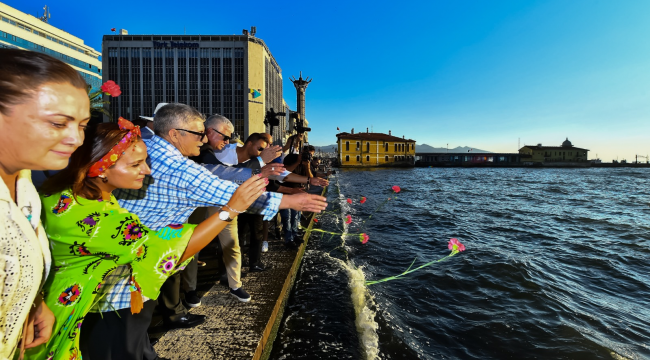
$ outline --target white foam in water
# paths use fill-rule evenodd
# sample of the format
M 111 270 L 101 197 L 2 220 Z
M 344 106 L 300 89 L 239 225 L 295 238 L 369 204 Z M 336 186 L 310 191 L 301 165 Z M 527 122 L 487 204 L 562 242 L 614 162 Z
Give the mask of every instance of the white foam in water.
M 351 291 L 351 295 L 355 312 L 355 324 L 358 332 L 362 347 L 366 355 L 366 360 L 372 360 L 379 359 L 379 340 L 377 332 L 378 325 L 375 319 L 375 312 L 370 309 L 374 304 L 365 284 L 365 276 L 361 267 L 357 268 L 348 260 L 347 262 L 336 259 L 346 271 L 350 280 L 349 284 Z M 344 230 L 342 236 L 343 243 L 347 234 L 349 226 L 345 222 L 344 218 L 346 214 L 342 212 L 341 217 L 344 226 Z M 341 209 L 347 208 L 347 204 L 345 196 L 339 193 L 339 200 L 341 204 Z M 337 177 L 337 188 L 339 186 Z

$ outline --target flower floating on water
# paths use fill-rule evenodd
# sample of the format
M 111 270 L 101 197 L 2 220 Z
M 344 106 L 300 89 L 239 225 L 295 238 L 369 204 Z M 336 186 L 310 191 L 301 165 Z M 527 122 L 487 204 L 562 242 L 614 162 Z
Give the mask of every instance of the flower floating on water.
M 363 233 L 359 235 L 360 239 L 360 240 L 362 244 L 366 244 L 369 240 L 369 236 L 365 233 Z
M 349 198 L 346 200 L 348 204 L 352 204 L 352 200 Z
M 360 205 L 361 204 L 365 203 L 367 199 L 365 198 L 367 197 L 362 197 L 360 201 Z
M 395 193 L 399 193 L 401 190 L 401 188 L 399 186 L 395 185 L 391 187 L 393 188 L 392 189 Z
M 448 249 L 451 250 L 453 251 L 451 252 L 461 252 L 465 250 L 465 246 L 461 243 L 459 242 L 457 238 L 451 238 L 448 243 Z
M 345 224 L 346 222 L 346 224 L 350 224 L 352 221 L 351 215 L 347 215 L 346 218 Z

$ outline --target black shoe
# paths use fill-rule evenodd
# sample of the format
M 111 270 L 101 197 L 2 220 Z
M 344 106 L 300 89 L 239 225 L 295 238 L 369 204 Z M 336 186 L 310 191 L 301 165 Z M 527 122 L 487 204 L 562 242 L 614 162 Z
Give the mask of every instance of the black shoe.
M 251 296 L 244 290 L 242 288 L 238 288 L 237 290 L 230 289 L 230 293 L 240 301 L 243 302 L 248 302 L 251 300 Z
M 164 318 L 163 321 L 164 324 L 169 330 L 179 328 L 190 328 L 202 324 L 205 320 L 205 315 L 187 314 L 182 314 L 174 315 L 168 318 Z
M 254 265 L 249 268 L 249 272 L 262 272 L 272 268 L 272 265 L 265 265 L 260 262 L 260 263 Z
M 192 290 L 194 291 L 190 291 L 185 294 L 185 303 L 188 307 L 193 308 L 197 307 L 201 305 L 201 301 L 200 299 L 197 295 L 196 291 Z

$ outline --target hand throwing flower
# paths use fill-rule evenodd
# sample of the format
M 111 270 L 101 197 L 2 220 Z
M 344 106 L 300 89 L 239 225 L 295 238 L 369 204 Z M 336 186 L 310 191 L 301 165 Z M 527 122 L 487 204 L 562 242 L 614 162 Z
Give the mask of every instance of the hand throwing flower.
M 346 218 L 345 224 L 346 222 L 346 224 L 350 224 L 352 221 L 351 215 L 347 215 Z
M 465 246 L 461 243 L 459 242 L 457 238 L 451 238 L 448 243 L 448 249 L 453 251 L 452 252 L 452 253 L 457 252 L 461 252 L 465 250 Z
M 352 204 L 352 200 L 349 198 L 346 200 L 348 204 Z
M 366 197 L 362 197 L 360 201 L 360 204 L 364 204 L 366 201 L 367 200 Z
M 401 188 L 399 186 L 395 185 L 391 187 L 393 188 L 392 189 L 395 193 L 399 193 L 401 190 Z

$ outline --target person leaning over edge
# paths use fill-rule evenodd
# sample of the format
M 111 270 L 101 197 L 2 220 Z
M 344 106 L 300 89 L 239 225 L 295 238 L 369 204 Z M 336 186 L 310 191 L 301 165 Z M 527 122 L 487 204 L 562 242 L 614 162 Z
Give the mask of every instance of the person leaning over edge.
M 228 209 L 246 209 L 263 191 L 267 180 L 254 176 L 237 189 L 222 212 L 196 225 L 168 225 L 157 231 L 149 229 L 140 222 L 137 215 L 122 208 L 111 194 L 116 188 L 140 188 L 150 170 L 146 162 L 147 149 L 140 137 L 140 129 L 121 117 L 118 123 L 99 124 L 89 131 L 82 147 L 72 155 L 69 166 L 61 172 L 48 179 L 42 187 L 43 218 L 51 246 L 55 269 L 45 285 L 45 301 L 57 314 L 54 335 L 47 345 L 29 351 L 28 357 L 32 359 L 97 359 L 140 360 L 144 358 L 142 342 L 149 340 L 144 334 L 151 321 L 138 321 L 135 316 L 146 306 L 143 302 L 145 296 L 154 299 L 166 278 L 183 267 L 195 253 L 208 244 L 230 220 L 238 215 L 237 211 Z M 115 284 L 105 280 L 120 268 L 126 268 L 125 277 L 129 280 L 130 308 L 104 313 L 89 313 L 96 303 Z M 125 322 L 127 326 L 116 328 L 104 324 Z
M 76 70 L 59 60 L 41 53 L 15 49 L 0 49 L 0 178 L 0 262 L 0 359 L 11 359 L 18 348 L 32 348 L 48 341 L 52 333 L 54 315 L 43 301 L 39 292 L 49 273 L 51 261 L 49 246 L 45 233 L 40 221 L 41 203 L 35 188 L 31 182 L 30 170 L 59 170 L 66 166 L 71 155 L 82 143 L 84 138 L 84 129 L 90 118 L 90 107 L 85 81 Z
M 154 124 L 155 136 L 145 141 L 151 163 L 152 174 L 145 181 L 145 186 L 138 190 L 128 189 L 118 189 L 116 195 L 121 206 L 139 215 L 143 223 L 154 230 L 171 223 L 180 224 L 185 223 L 191 214 L 197 207 L 224 206 L 238 186 L 230 181 L 225 181 L 215 174 L 216 169 L 222 168 L 222 174 L 230 173 L 251 174 L 249 169 L 236 168 L 214 165 L 211 171 L 186 158 L 198 155 L 205 140 L 204 121 L 202 115 L 195 109 L 185 104 L 168 104 L 158 110 Z M 250 206 L 248 211 L 271 217 L 281 208 L 292 208 L 318 212 L 326 208 L 327 204 L 325 197 L 303 194 L 287 196 L 265 193 Z M 166 323 L 171 327 L 190 327 L 202 323 L 205 317 L 186 313 L 178 295 L 181 290 L 176 285 L 177 303 L 177 314 L 168 317 Z M 113 305 L 121 306 L 115 301 Z

